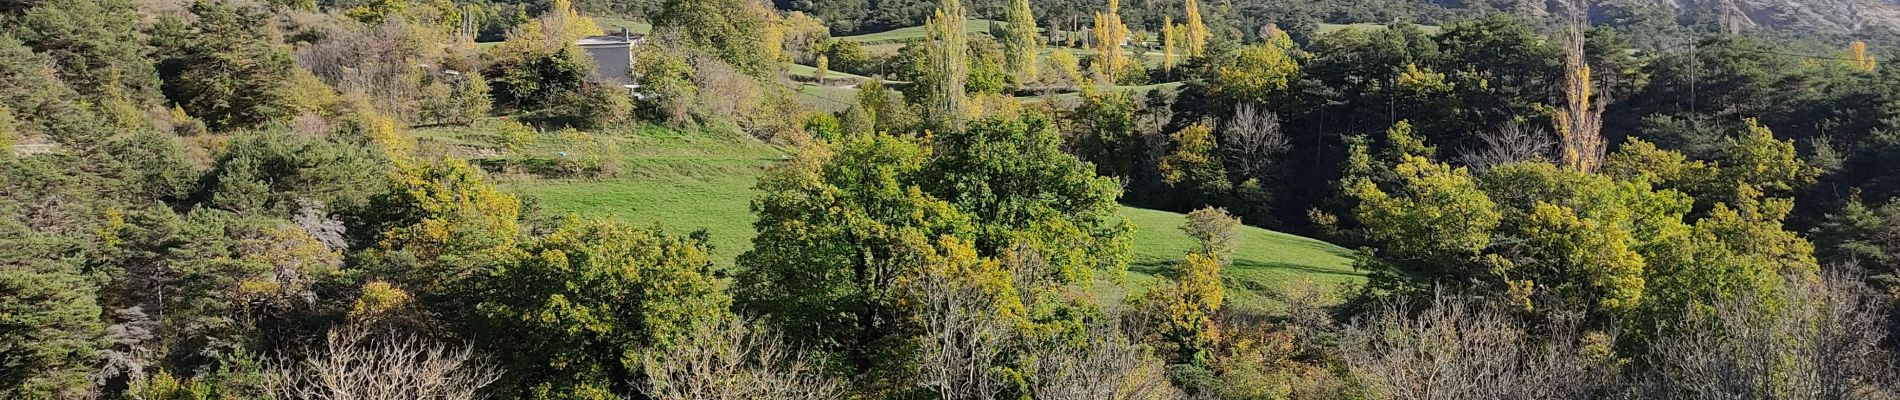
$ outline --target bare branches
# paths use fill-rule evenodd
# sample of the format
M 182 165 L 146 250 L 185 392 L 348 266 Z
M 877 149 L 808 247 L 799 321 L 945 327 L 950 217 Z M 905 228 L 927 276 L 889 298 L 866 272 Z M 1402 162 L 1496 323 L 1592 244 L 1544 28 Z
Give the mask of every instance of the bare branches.
M 1854 273 L 1833 273 L 1825 278 L 1791 277 L 1777 311 L 1764 314 L 1758 304 L 1764 299 L 1738 298 L 1717 302 L 1711 314 L 1689 317 L 1677 330 L 1680 334 L 1657 342 L 1648 357 L 1663 373 L 1653 375 L 1647 386 L 1650 397 L 1693 399 L 1771 398 L 1784 399 L 1871 399 L 1900 397 L 1900 387 L 1896 387 L 1894 356 L 1879 345 L 1886 337 L 1888 301 L 1865 287 Z
M 499 379 L 501 372 L 475 353 L 471 347 L 451 348 L 445 345 L 427 342 L 414 336 L 359 326 L 347 326 L 334 329 L 326 336 L 325 347 L 300 360 L 281 363 L 276 369 L 279 381 L 276 391 L 282 398 L 309 400 L 399 400 L 417 399 L 452 400 L 481 398 L 480 390 Z
M 1244 178 L 1260 178 L 1267 174 L 1273 163 L 1273 157 L 1289 149 L 1289 141 L 1282 131 L 1279 117 L 1274 113 L 1262 110 L 1259 106 L 1249 103 L 1240 106 L 1233 117 L 1222 124 L 1224 134 L 1221 138 L 1221 147 L 1227 150 L 1226 159 Z
M 1514 318 L 1502 312 L 1477 308 L 1439 297 L 1430 308 L 1413 317 L 1403 306 L 1390 308 L 1345 330 L 1341 349 L 1347 363 L 1375 389 L 1391 399 L 1585 399 L 1610 387 L 1611 366 L 1585 353 L 1585 342 L 1605 343 L 1608 339 L 1597 335 L 1593 341 L 1583 341 L 1570 324 L 1557 323 L 1549 340 L 1537 340 Z
M 740 318 L 728 317 L 720 321 L 711 321 L 697 327 L 677 346 L 649 355 L 642 361 L 648 379 L 641 387 L 642 393 L 656 400 L 791 400 L 844 398 L 843 387 L 811 366 L 804 356 L 784 346 L 778 334 L 761 329 L 751 328 Z
M 1095 339 L 1085 344 L 1062 343 L 1036 347 L 1036 367 L 1038 380 L 1033 389 L 1035 398 L 1045 400 L 1160 400 L 1185 398 L 1184 394 L 1170 385 L 1163 363 L 1143 346 L 1131 342 L 1115 330 L 1098 327 L 1090 337 Z
M 1582 171 L 1593 171 L 1602 164 L 1606 150 L 1601 133 L 1603 112 L 1607 105 L 1607 97 L 1594 92 L 1597 88 L 1585 53 L 1588 4 L 1586 0 L 1568 0 L 1571 18 L 1564 42 L 1566 54 L 1565 81 L 1566 106 L 1555 118 L 1556 127 L 1562 143 L 1561 156 L 1562 166 Z
M 1483 147 L 1475 149 L 1468 149 L 1458 156 L 1459 161 L 1475 171 L 1488 171 L 1491 167 L 1520 162 L 1547 159 L 1556 142 L 1547 130 L 1518 123 L 1510 123 L 1495 131 L 1485 132 L 1478 135 Z
M 908 285 L 911 292 L 921 304 L 919 319 L 924 330 L 921 359 L 923 386 L 935 389 L 943 400 L 980 400 L 993 398 L 1002 381 L 993 368 L 1001 358 L 1002 351 L 1010 339 L 1010 330 L 1000 322 L 997 298 L 976 285 L 959 281 L 959 277 L 941 273 L 926 273 Z

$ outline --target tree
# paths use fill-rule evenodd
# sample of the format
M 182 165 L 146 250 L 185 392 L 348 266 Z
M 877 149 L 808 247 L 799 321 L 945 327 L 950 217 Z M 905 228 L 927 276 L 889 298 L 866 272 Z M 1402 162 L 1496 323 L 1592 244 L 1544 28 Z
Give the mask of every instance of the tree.
M 642 362 L 648 379 L 640 392 L 656 400 L 795 400 L 840 398 L 846 395 L 843 385 L 826 376 L 803 354 L 781 342 L 780 336 L 764 327 L 753 326 L 738 318 L 729 316 L 696 323 L 680 345 L 643 355 Z
M 1293 55 L 1294 49 L 1290 39 L 1283 39 L 1264 44 L 1247 46 L 1235 51 L 1230 55 L 1213 62 L 1213 75 L 1208 83 L 1213 95 L 1227 104 L 1234 105 L 1249 103 L 1269 103 L 1284 95 L 1291 84 L 1298 79 L 1300 67 Z
M 935 150 L 919 187 L 927 194 L 951 203 L 958 211 L 975 219 L 973 244 L 984 257 L 1018 257 L 1042 271 L 1016 271 L 1027 282 L 1053 287 L 1022 287 L 1032 291 L 1091 282 L 1098 272 L 1121 274 L 1131 255 L 1131 227 L 1119 213 L 1120 184 L 1112 177 L 1099 176 L 1089 164 L 1062 150 L 1062 139 L 1053 119 L 1045 114 L 1030 112 L 1019 115 L 1000 115 L 977 121 L 967 131 L 937 135 L 931 144 Z
M 644 380 L 642 361 L 646 354 L 689 344 L 695 324 L 720 318 L 730 302 L 716 281 L 705 243 L 617 223 L 570 220 L 525 247 L 521 261 L 496 268 L 477 308 L 486 318 L 487 328 L 512 334 L 494 336 L 492 346 L 502 349 L 513 391 L 534 397 L 593 398 L 631 392 Z
M 930 245 L 930 238 L 967 230 L 971 218 L 927 194 L 916 186 L 926 162 L 927 150 L 912 140 L 874 132 L 867 135 L 848 135 L 834 143 L 808 145 L 791 161 L 771 168 L 756 186 L 763 193 L 751 206 L 759 218 L 754 248 L 740 256 L 735 294 L 739 308 L 764 315 L 765 320 L 784 332 L 792 342 L 821 351 L 827 362 L 860 375 L 884 370 L 894 374 L 904 362 L 904 343 L 916 334 L 911 308 L 901 301 L 895 282 L 919 268 L 914 257 Z M 889 376 L 860 376 L 861 381 L 890 385 Z
M 1856 40 L 1850 44 L 1848 51 L 1848 64 L 1850 68 L 1867 73 L 1874 73 L 1877 69 L 1877 61 L 1874 56 L 1869 53 L 1865 41 L 1861 40 Z
M 691 47 L 705 51 L 749 74 L 761 74 L 777 69 L 779 38 L 772 37 L 777 28 L 774 14 L 750 0 L 665 0 L 658 14 L 652 18 L 656 32 L 672 31 L 689 43 Z
M 1239 176 L 1242 180 L 1255 179 L 1266 179 L 1274 164 L 1274 158 L 1289 149 L 1290 143 L 1282 129 L 1279 117 L 1270 111 L 1262 110 L 1262 106 L 1250 103 L 1241 105 L 1234 113 L 1233 117 L 1223 122 L 1220 147 L 1223 151 L 1227 165 L 1231 165 L 1235 175 Z
M 1207 51 L 1207 46 L 1210 36 L 1210 32 L 1206 26 L 1199 7 L 1198 0 L 1185 0 L 1185 20 L 1182 35 L 1187 57 L 1197 57 L 1204 56 Z
M 980 400 L 994 398 L 1008 380 L 1006 371 L 998 366 L 1006 363 L 1004 356 L 1014 338 L 1011 326 L 1022 322 L 1024 310 L 1019 295 L 1012 286 L 1012 275 L 996 259 L 983 259 L 969 243 L 946 236 L 937 245 L 941 252 L 924 253 L 923 268 L 899 281 L 905 288 L 907 297 L 919 304 L 917 318 L 922 331 L 920 349 L 921 386 L 933 390 L 944 400 Z
M 1104 90 L 1090 90 L 1081 93 L 1081 104 L 1076 107 L 1070 116 L 1070 120 L 1075 121 L 1076 153 L 1094 165 L 1098 174 L 1109 176 L 1130 177 L 1141 159 L 1136 104 L 1132 94 L 1120 91 Z
M 276 393 L 280 398 L 301 400 L 338 399 L 388 400 L 409 399 L 472 400 L 481 398 L 482 391 L 500 377 L 502 372 L 491 365 L 471 347 L 453 348 L 410 335 L 363 326 L 343 326 L 331 330 L 325 337 L 322 347 L 297 360 L 280 360 L 273 370 L 277 373 Z
M 1241 224 L 1238 219 L 1228 213 L 1225 209 L 1211 207 L 1195 210 L 1187 215 L 1188 221 L 1178 228 L 1201 245 L 1200 253 L 1212 257 L 1224 265 L 1231 265 L 1233 257 L 1233 253 L 1238 247 L 1239 235 L 1233 230 Z
M 1110 0 L 1104 12 L 1098 12 L 1095 16 L 1093 32 L 1095 56 L 1090 65 L 1097 77 L 1099 85 L 1111 85 L 1121 82 L 1121 78 L 1129 67 L 1131 62 L 1123 46 L 1128 42 L 1129 29 L 1122 21 L 1119 8 L 1119 0 Z
M 1007 30 L 1003 39 L 1007 66 L 1019 84 L 1035 81 L 1038 76 L 1039 55 L 1042 49 L 1040 41 L 1040 33 L 1028 0 L 1012 0 L 1007 11 Z
M 936 12 L 925 24 L 924 55 L 923 62 L 925 67 L 919 81 L 912 83 L 924 86 L 926 95 L 920 103 L 926 106 L 926 116 L 935 129 L 950 131 L 962 129 L 968 112 L 965 108 L 966 84 L 969 74 L 969 62 L 965 12 L 960 0 L 943 0 Z
M 1232 189 L 1232 184 L 1221 161 L 1217 140 L 1214 136 L 1212 124 L 1203 122 L 1185 128 L 1169 136 L 1174 145 L 1174 149 L 1161 159 L 1159 166 L 1163 180 L 1170 185 L 1184 185 L 1207 197 L 1216 197 L 1224 195 Z
M 1120 274 L 1130 257 L 1129 225 L 1117 214 L 1117 183 L 1093 174 L 1092 167 L 1061 151 L 1060 136 L 1046 115 L 997 116 L 972 123 L 968 129 L 920 138 L 902 138 L 881 133 L 849 134 L 833 143 L 808 146 L 792 162 L 773 168 L 758 186 L 765 194 L 754 203 L 759 233 L 754 249 L 740 256 L 739 301 L 742 309 L 762 314 L 795 342 L 822 349 L 833 364 L 857 374 L 862 386 L 888 391 L 918 354 L 913 344 L 927 328 L 920 305 L 897 282 L 941 265 L 940 258 L 999 264 L 1013 279 L 1005 280 L 1013 289 L 996 293 L 1023 292 L 1026 325 L 1059 331 L 1085 312 L 1068 299 L 1102 272 Z
M 140 31 L 142 11 L 132 2 L 109 0 L 77 0 L 73 1 L 26 1 L 16 15 L 6 15 L 10 22 L 0 32 L 10 35 L 53 60 L 55 73 L 72 88 L 81 92 L 90 101 L 105 108 L 127 107 L 133 111 L 156 104 L 160 99 L 160 78 L 147 54 Z M 0 14 L 13 14 L 8 9 Z M 116 121 L 122 123 L 143 121 Z
M 286 216 L 290 215 L 299 199 L 345 208 L 361 206 L 383 183 L 384 175 L 377 173 L 384 167 L 379 160 L 362 149 L 274 130 L 236 138 L 208 173 L 204 174 L 198 200 L 209 206 L 235 211 L 267 211 Z
M 1184 260 L 1177 264 L 1165 286 L 1152 290 L 1144 300 L 1147 307 L 1155 308 L 1165 319 L 1161 336 L 1174 350 L 1173 362 L 1206 368 L 1213 360 L 1214 350 L 1221 340 L 1221 331 L 1214 319 L 1225 299 L 1221 270 L 1231 264 L 1236 239 L 1233 230 L 1239 223 L 1238 219 L 1217 208 L 1205 208 L 1189 213 L 1189 222 L 1179 228 L 1200 243 L 1201 249 L 1189 252 Z
M 396 160 L 396 171 L 390 175 L 390 191 L 372 196 L 361 222 L 349 230 L 368 235 L 369 248 L 362 254 L 364 267 L 372 278 L 381 278 L 415 294 L 418 302 L 450 324 L 471 322 L 473 306 L 481 300 L 479 290 L 495 268 L 514 263 L 521 255 L 517 246 L 521 237 L 521 200 L 486 182 L 479 171 L 465 161 L 450 159 L 428 162 L 406 159 L 406 154 Z
M 58 259 L 53 252 L 60 245 L 9 221 L 0 221 L 0 229 L 8 239 L 0 240 L 10 249 L 0 256 L 0 344 L 0 395 L 23 398 L 78 398 L 91 391 L 90 366 L 106 345 L 97 288 L 72 260 Z
M 1597 86 L 1591 75 L 1591 67 L 1587 61 L 1585 51 L 1586 42 L 1581 16 L 1573 16 L 1573 20 L 1568 28 L 1565 45 L 1566 60 L 1565 69 L 1565 85 L 1566 106 L 1554 119 L 1561 145 L 1560 158 L 1564 166 L 1581 171 L 1594 171 L 1601 166 L 1606 149 L 1601 133 L 1603 113 L 1608 102 L 1607 97 L 1594 93 Z
M 178 104 L 191 115 L 204 119 L 211 128 L 218 130 L 255 127 L 291 116 L 304 107 L 298 103 L 310 99 L 292 97 L 291 89 L 299 69 L 289 52 L 274 43 L 267 30 L 268 15 L 252 10 L 240 10 L 224 2 L 198 1 L 192 5 L 191 12 L 198 17 L 187 25 L 175 19 L 162 19 L 154 41 L 160 45 L 159 54 L 164 56 L 158 66 L 166 98 Z
M 1347 194 L 1359 200 L 1354 216 L 1364 225 L 1369 238 L 1383 244 L 1394 259 L 1420 263 L 1438 269 L 1433 272 L 1454 276 L 1474 276 L 1485 272 L 1478 262 L 1482 252 L 1491 242 L 1491 231 L 1499 225 L 1500 217 L 1490 196 L 1479 188 L 1467 170 L 1408 154 L 1393 170 L 1397 177 L 1395 193 L 1390 193 L 1369 179 L 1356 179 Z

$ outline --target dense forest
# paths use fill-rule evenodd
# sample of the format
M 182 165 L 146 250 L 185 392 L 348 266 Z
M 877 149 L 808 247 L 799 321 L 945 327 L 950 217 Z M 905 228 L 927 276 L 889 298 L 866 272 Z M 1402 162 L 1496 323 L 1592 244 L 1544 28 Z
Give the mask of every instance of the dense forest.
M 1756 2 L 1083 0 L 0 0 L 0 399 L 1128 399 L 1900 399 L 1900 72 L 1892 3 L 1827 2 L 1794 12 Z M 627 45 L 629 76 L 603 76 L 605 59 L 583 39 Z

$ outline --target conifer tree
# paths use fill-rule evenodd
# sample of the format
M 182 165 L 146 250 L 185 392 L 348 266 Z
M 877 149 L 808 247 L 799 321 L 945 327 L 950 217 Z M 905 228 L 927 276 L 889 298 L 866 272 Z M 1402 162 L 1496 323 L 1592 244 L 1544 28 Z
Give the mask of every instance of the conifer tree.
M 1007 12 L 1008 29 L 1004 40 L 1004 49 L 1008 67 L 1015 75 L 1018 83 L 1037 80 L 1038 72 L 1038 56 L 1040 45 L 1037 26 L 1028 0 L 1012 0 L 1011 5 Z

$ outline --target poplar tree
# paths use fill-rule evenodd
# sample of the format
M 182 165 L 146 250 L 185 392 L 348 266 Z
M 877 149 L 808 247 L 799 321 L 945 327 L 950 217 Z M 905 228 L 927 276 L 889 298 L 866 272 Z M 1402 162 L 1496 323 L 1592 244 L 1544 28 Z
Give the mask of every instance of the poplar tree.
M 1565 78 L 1566 108 L 1556 115 L 1555 121 L 1561 144 L 1561 165 L 1575 170 L 1588 172 L 1593 171 L 1603 163 L 1605 148 L 1601 134 L 1603 112 L 1607 104 L 1604 98 L 1594 94 L 1595 84 L 1585 53 L 1586 44 L 1581 17 L 1577 17 L 1567 32 Z
M 939 129 L 956 130 L 962 126 L 966 93 L 965 84 L 969 71 L 965 9 L 959 0 L 944 0 L 936 12 L 926 23 L 926 59 L 928 63 L 928 75 L 932 89 L 928 96 L 927 116 Z
M 1205 54 L 1209 32 L 1201 15 L 1197 0 L 1186 0 L 1185 22 L 1183 36 L 1187 57 L 1197 57 Z
M 1007 14 L 1008 29 L 1004 41 L 1004 49 L 1008 67 L 1015 75 L 1019 83 L 1037 80 L 1038 72 L 1037 66 L 1040 47 L 1037 27 L 1028 0 L 1013 0 Z
M 1178 43 L 1180 32 L 1172 21 L 1172 17 L 1164 17 L 1162 29 L 1162 39 L 1163 67 L 1165 71 L 1172 71 L 1175 66 L 1175 55 L 1177 51 Z
M 1848 62 L 1850 67 L 1858 71 L 1869 73 L 1875 72 L 1877 66 L 1877 62 L 1873 55 L 1869 53 L 1866 42 L 1860 40 L 1856 40 L 1850 44 L 1848 52 Z
M 1121 47 L 1127 39 L 1129 33 L 1119 14 L 1119 0 L 1109 0 L 1108 7 L 1104 12 L 1096 14 L 1094 23 L 1096 59 L 1092 65 L 1103 84 L 1112 84 L 1117 81 L 1129 62 L 1128 57 Z

